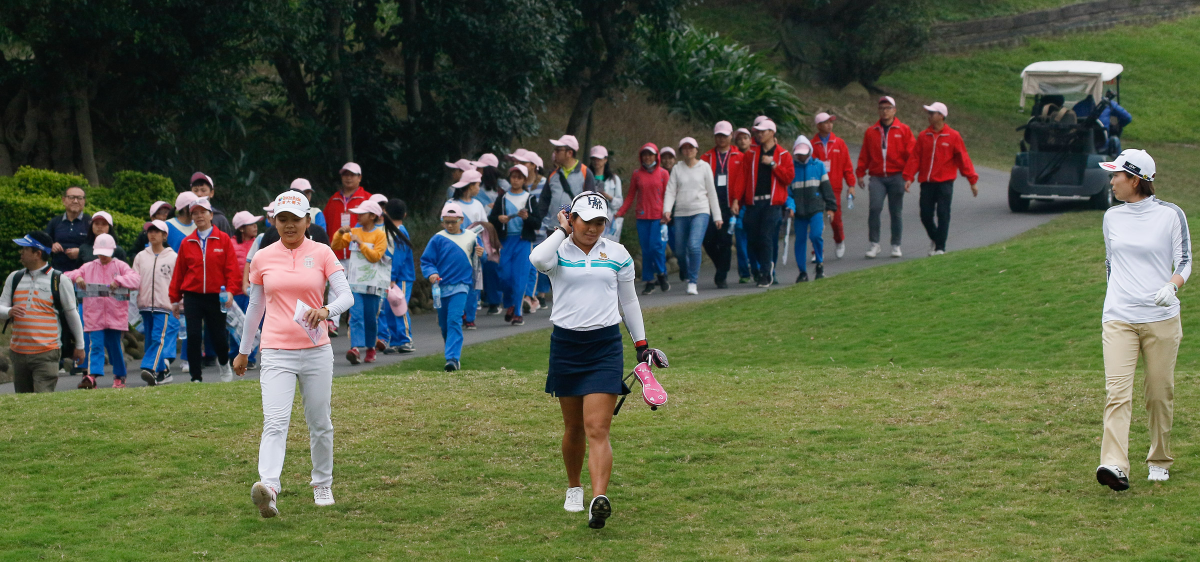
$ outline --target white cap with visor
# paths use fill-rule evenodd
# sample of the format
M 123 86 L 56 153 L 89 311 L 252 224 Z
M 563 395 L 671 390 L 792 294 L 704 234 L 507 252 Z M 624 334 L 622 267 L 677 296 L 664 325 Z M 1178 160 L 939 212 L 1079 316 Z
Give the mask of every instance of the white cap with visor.
M 307 198 L 302 193 L 292 190 L 288 190 L 278 195 L 273 203 L 273 217 L 286 212 L 303 219 L 307 214 L 309 210 L 309 203 Z
M 596 218 L 603 218 L 608 219 L 608 203 L 606 198 L 597 192 L 591 191 L 578 194 L 573 200 L 570 212 L 573 215 L 579 215 L 582 220 L 586 221 L 590 221 Z

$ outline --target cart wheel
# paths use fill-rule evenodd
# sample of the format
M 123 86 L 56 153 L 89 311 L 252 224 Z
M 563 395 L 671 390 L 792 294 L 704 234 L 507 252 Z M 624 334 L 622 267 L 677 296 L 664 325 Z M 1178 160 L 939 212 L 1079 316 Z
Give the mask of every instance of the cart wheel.
M 1027 212 L 1029 209 L 1031 201 L 1028 199 L 1022 198 L 1010 185 L 1008 192 L 1008 201 L 1011 212 L 1018 213 Z
M 1115 199 L 1111 187 L 1106 186 L 1103 190 L 1090 198 L 1090 204 L 1095 209 L 1102 210 L 1106 210 L 1115 204 Z

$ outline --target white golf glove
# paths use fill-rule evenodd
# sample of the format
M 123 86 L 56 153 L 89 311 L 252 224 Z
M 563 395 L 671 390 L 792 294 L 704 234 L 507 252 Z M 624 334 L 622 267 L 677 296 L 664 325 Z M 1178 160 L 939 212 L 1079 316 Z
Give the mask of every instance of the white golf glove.
M 1174 283 L 1169 282 L 1157 292 L 1155 296 L 1155 305 L 1162 307 L 1169 307 L 1180 304 L 1176 295 L 1177 287 Z

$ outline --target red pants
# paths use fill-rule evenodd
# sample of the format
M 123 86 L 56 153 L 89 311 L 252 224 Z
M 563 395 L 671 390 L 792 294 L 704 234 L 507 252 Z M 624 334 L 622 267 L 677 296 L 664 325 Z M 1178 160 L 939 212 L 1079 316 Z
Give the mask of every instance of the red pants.
M 833 190 L 837 204 L 837 208 L 832 219 L 831 223 L 833 230 L 833 234 L 835 243 L 842 243 L 845 237 L 843 227 L 841 201 L 842 185 L 834 185 Z

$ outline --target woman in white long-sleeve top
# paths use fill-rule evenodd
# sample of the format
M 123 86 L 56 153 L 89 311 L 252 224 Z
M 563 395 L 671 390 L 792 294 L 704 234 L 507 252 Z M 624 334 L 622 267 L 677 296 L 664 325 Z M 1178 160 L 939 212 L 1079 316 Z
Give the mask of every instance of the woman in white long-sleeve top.
M 1129 488 L 1128 436 L 1132 407 L 1134 377 L 1139 355 L 1145 358 L 1145 396 L 1150 434 L 1150 448 L 1147 460 L 1150 481 L 1167 481 L 1172 462 L 1169 439 L 1173 418 L 1173 398 L 1174 370 L 1182 334 L 1179 303 L 1176 292 L 1183 287 L 1191 272 L 1191 242 L 1186 218 L 1180 207 L 1154 197 L 1155 162 L 1144 150 L 1128 149 L 1114 161 L 1099 164 L 1112 173 L 1111 183 L 1115 198 L 1125 203 L 1106 211 L 1103 222 L 1108 283 L 1103 312 L 1103 350 L 1107 394 L 1100 465 L 1095 476 L 1100 483 L 1118 491 Z
M 580 480 L 585 451 L 590 448 L 589 471 L 593 496 L 589 509 L 589 527 L 601 529 L 612 512 L 611 503 L 605 495 L 611 474 L 613 458 L 608 435 L 618 396 L 631 392 L 624 383 L 623 346 L 619 327 L 622 317 L 636 347 L 639 361 L 651 361 L 664 368 L 667 360 L 662 352 L 648 347 L 635 286 L 633 259 L 622 245 L 602 237 L 609 216 L 607 199 L 600 194 L 589 190 L 574 197 L 569 213 L 561 210 L 557 217 L 558 227 L 530 253 L 531 264 L 551 279 L 555 300 L 550 320 L 554 326 L 550 346 L 549 366 L 545 391 L 559 398 L 565 429 L 561 448 L 569 484 L 563 509 L 573 512 L 583 511 L 583 491 Z
M 686 267 L 686 276 L 688 283 L 687 293 L 693 295 L 698 294 L 697 285 L 703 241 L 708 228 L 710 216 L 717 230 L 723 226 L 723 219 L 711 168 L 708 163 L 698 158 L 697 142 L 692 137 L 686 137 L 679 142 L 681 160 L 672 167 L 664 198 L 662 223 L 666 223 L 674 218 L 676 246 L 674 250 L 681 267 Z

